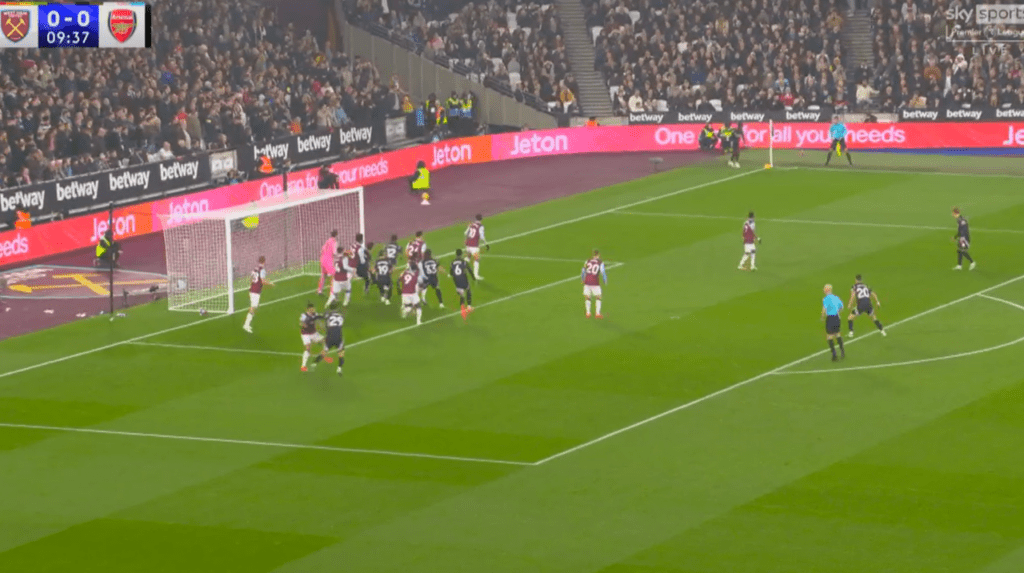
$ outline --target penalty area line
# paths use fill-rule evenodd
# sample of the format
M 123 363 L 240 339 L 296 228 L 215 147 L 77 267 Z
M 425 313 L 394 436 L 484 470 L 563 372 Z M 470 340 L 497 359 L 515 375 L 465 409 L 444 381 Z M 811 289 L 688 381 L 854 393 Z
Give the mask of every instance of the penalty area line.
M 533 465 L 541 465 L 587 448 L 676 413 L 690 408 L 782 372 L 810 360 L 828 353 L 829 349 L 824 349 L 721 389 L 712 393 L 605 434 L 591 440 L 552 455 L 538 461 Z M 937 306 L 888 325 L 887 329 L 912 321 L 978 296 L 985 294 L 1024 279 L 1024 274 L 973 293 Z M 853 344 L 877 334 L 877 330 L 863 336 L 849 341 L 847 345 Z
M 530 462 L 432 454 L 423 453 L 341 447 L 320 445 L 235 439 L 124 431 L 88 428 L 8 423 L 0 423 L 0 428 L 5 428 L 87 434 L 158 439 L 167 440 L 254 446 L 272 448 L 299 450 L 310 450 L 371 455 L 479 463 L 521 466 L 533 466 Z
M 501 237 L 488 243 L 497 244 L 613 213 L 618 210 L 630 208 L 724 183 L 764 171 L 757 169 L 742 172 L 651 197 L 554 223 L 522 232 Z M 127 339 L 8 371 L 0 373 L 0 379 L 71 360 L 124 345 L 213 321 L 248 312 L 247 308 L 241 308 L 230 314 L 225 313 Z M 309 296 L 309 291 L 295 294 L 262 302 L 261 307 Z M 438 257 L 443 258 L 453 256 L 454 250 Z M 301 275 L 293 278 L 306 279 L 307 275 Z

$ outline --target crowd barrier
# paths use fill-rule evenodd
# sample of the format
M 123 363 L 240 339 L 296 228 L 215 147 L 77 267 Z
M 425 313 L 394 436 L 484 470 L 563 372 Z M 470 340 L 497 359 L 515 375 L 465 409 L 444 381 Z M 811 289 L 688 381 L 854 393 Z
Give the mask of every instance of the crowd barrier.
M 339 176 L 342 187 L 366 186 L 411 175 L 421 159 L 433 170 L 462 165 L 579 153 L 658 152 L 697 150 L 700 124 L 674 124 L 568 128 L 540 131 L 518 132 L 455 139 L 398 150 L 333 164 L 330 169 Z M 983 122 L 979 123 L 947 123 L 848 124 L 847 140 L 851 149 L 917 149 L 1024 148 L 1024 123 Z M 245 204 L 276 196 L 284 192 L 282 176 L 277 176 L 115 209 L 113 227 L 115 238 L 122 239 L 163 231 L 161 216 L 168 215 L 167 224 L 179 224 L 197 213 Z M 97 213 L 44 224 L 23 230 L 0 232 L 0 267 L 93 246 L 108 227 L 107 213 Z M 827 146 L 829 124 L 785 123 L 774 125 L 774 148 L 779 149 L 820 149 Z M 315 193 L 318 179 L 317 168 L 292 172 L 288 176 L 289 193 Z M 747 147 L 766 148 L 771 140 L 768 123 L 750 123 L 743 125 Z

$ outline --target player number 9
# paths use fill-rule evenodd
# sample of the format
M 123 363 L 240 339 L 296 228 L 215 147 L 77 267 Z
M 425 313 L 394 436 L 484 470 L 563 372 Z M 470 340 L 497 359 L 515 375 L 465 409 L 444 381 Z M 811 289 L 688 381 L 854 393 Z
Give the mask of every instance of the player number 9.
M 406 284 L 411 283 L 413 280 L 413 275 L 409 274 L 405 274 L 407 275 L 404 275 L 403 279 Z

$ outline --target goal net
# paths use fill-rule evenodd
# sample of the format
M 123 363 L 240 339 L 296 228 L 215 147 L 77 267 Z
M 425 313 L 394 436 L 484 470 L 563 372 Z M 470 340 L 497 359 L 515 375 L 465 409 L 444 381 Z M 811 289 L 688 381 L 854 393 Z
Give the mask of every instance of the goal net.
M 339 247 L 349 244 L 357 233 L 365 233 L 365 221 L 363 188 L 346 190 L 316 190 L 300 194 L 287 194 L 247 205 L 191 215 L 185 220 L 174 216 L 162 216 L 168 279 L 168 301 L 170 310 L 233 313 L 236 308 L 235 293 L 248 290 L 252 274 L 261 256 L 266 258 L 267 279 L 273 282 L 301 276 L 319 276 L 321 248 L 332 230 L 337 230 Z

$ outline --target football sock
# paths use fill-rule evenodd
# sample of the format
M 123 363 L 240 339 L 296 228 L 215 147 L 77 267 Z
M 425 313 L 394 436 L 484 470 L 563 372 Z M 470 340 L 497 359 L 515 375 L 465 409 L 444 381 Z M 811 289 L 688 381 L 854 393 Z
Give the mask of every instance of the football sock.
M 347 291 L 344 297 L 343 306 L 347 306 L 349 304 L 351 296 L 351 291 Z
M 479 261 L 474 261 L 473 266 L 474 272 L 474 276 L 479 276 Z
M 472 297 L 471 290 L 467 290 L 466 293 L 466 302 L 468 306 L 472 306 Z
M 338 366 L 339 372 L 345 361 L 344 357 L 339 356 L 338 361 Z
M 418 307 L 416 308 L 416 312 L 417 322 L 419 323 L 421 320 L 422 312 L 422 308 Z
M 465 296 L 461 295 L 459 295 L 460 301 L 460 306 L 465 306 L 466 302 L 466 300 Z
M 847 150 L 847 156 L 848 162 L 851 166 L 852 164 L 852 155 Z
M 330 306 L 336 299 L 336 295 L 332 292 L 328 298 L 326 303 L 325 306 Z
M 409 312 L 409 307 L 407 306 L 403 306 L 401 313 L 402 318 L 404 318 L 408 316 Z
M 842 337 L 838 337 L 837 339 L 840 350 L 844 353 L 845 353 L 843 340 Z
M 318 285 L 318 294 L 322 293 L 324 285 L 325 280 L 324 277 L 326 275 L 321 274 Z
M 881 322 L 877 320 L 875 320 L 874 323 L 879 330 L 884 330 L 883 326 Z
M 832 152 L 830 150 L 827 155 L 826 162 L 825 164 L 828 165 L 830 161 L 832 156 Z
M 958 256 L 957 263 L 958 261 L 958 266 L 962 266 L 963 259 L 964 257 L 964 253 L 960 252 L 958 252 L 957 258 Z
M 307 350 L 308 351 L 304 351 L 302 361 L 302 366 L 305 367 L 307 366 L 310 355 L 309 351 Z
M 586 313 L 590 315 L 591 309 L 591 302 L 590 298 L 585 300 L 585 305 Z
M 962 253 L 963 258 L 966 258 L 969 262 L 973 263 L 974 262 L 972 257 L 967 253 L 965 252 L 966 253 Z
M 253 318 L 254 315 L 252 313 L 248 313 L 245 320 L 244 325 L 244 327 L 249 328 L 251 325 Z
M 749 257 L 749 256 L 745 254 L 741 259 L 739 266 L 741 267 L 745 265 Z
M 751 254 L 750 256 L 751 268 L 755 267 L 756 265 L 756 254 Z
M 314 363 L 318 363 L 322 361 L 324 358 L 325 357 L 321 354 L 314 357 Z
M 848 330 L 852 333 L 854 330 L 854 321 L 851 319 L 849 319 L 848 322 Z
M 602 305 L 602 301 L 601 299 L 597 299 L 595 305 L 596 303 L 596 312 L 597 314 L 601 314 Z
M 443 304 L 443 299 L 441 290 L 439 288 L 435 288 L 434 290 L 437 297 L 438 301 L 439 304 Z
M 829 338 L 828 342 L 833 358 L 837 357 L 836 356 L 835 341 Z

